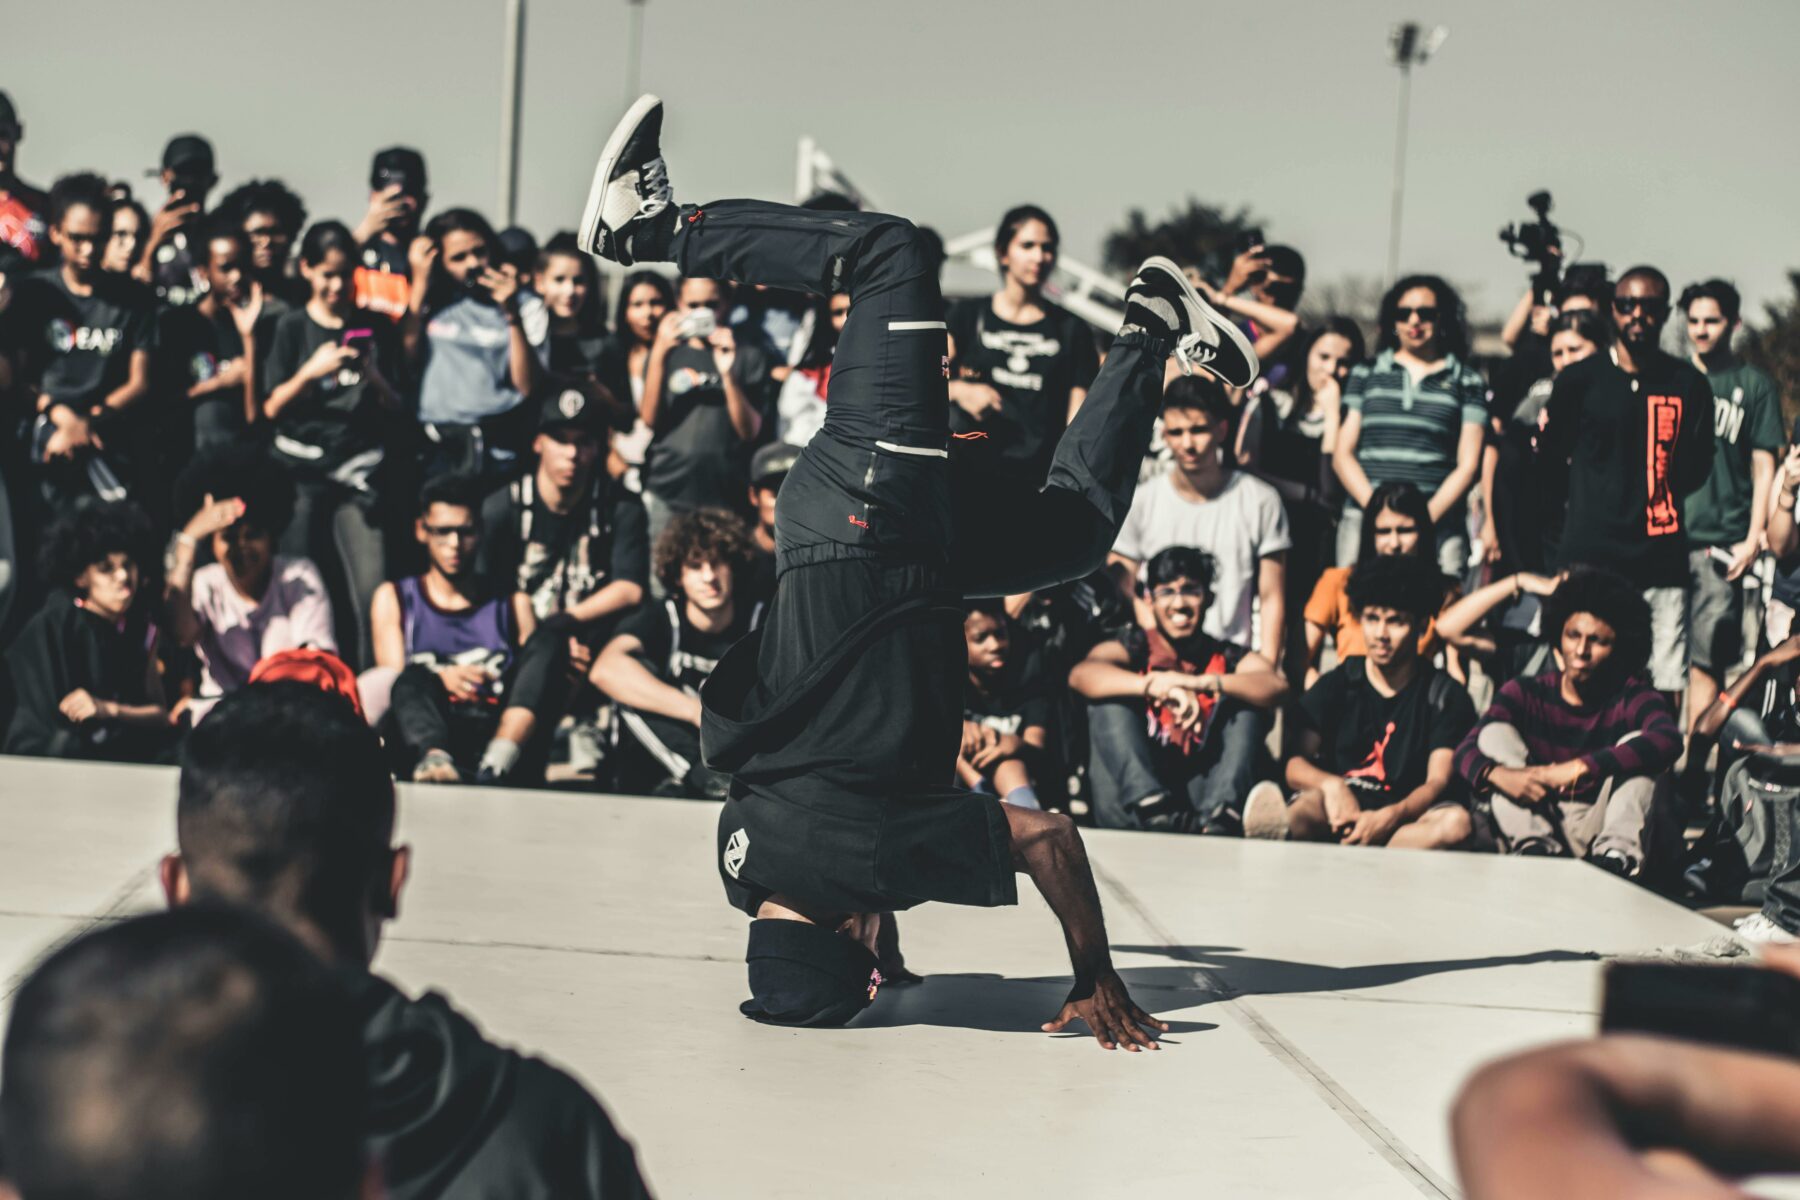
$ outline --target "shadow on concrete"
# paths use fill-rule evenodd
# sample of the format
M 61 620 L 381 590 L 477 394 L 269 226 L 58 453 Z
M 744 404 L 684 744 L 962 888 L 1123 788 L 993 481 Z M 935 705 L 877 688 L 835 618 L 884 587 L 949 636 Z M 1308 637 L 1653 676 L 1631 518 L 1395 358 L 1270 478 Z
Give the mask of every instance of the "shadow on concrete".
M 851 1024 L 854 1029 L 922 1025 L 1044 1036 L 1040 1026 L 1057 1015 L 1070 989 L 1070 977 L 1010 978 L 987 974 L 944 974 L 927 976 L 921 984 L 884 989 L 873 1006 Z M 1152 1014 L 1190 1007 L 1214 996 L 1195 985 L 1189 971 L 1185 980 L 1173 986 L 1158 986 L 1139 996 L 1133 983 L 1133 998 Z M 1203 1032 L 1217 1028 L 1212 1022 L 1171 1021 L 1170 1035 Z M 1083 1026 L 1070 1027 L 1086 1036 Z
M 1245 955 L 1233 946 L 1204 946 L 1115 945 L 1114 952 L 1161 956 L 1180 960 L 1181 966 L 1124 968 L 1119 973 L 1133 991 L 1184 986 L 1200 994 L 1191 1004 L 1241 995 L 1338 992 L 1380 987 L 1435 974 L 1544 963 L 1599 961 L 1600 954 L 1565 950 L 1547 950 L 1521 954 L 1338 967 Z M 1201 986 L 1207 979 L 1216 980 L 1224 993 Z M 1197 971 L 1206 973 L 1198 981 L 1194 978 Z

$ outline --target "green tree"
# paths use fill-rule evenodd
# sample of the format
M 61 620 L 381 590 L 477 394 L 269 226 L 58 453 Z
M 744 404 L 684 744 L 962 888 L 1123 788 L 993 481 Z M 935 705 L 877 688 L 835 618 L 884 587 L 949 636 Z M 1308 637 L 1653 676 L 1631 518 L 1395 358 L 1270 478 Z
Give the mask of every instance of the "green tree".
M 1246 207 L 1230 212 L 1190 197 L 1183 206 L 1178 206 L 1153 225 L 1141 208 L 1128 210 L 1124 224 L 1107 234 L 1103 247 L 1106 268 L 1123 275 L 1131 273 L 1147 256 L 1164 255 L 1182 267 L 1197 266 L 1203 276 L 1217 283 L 1223 282 L 1236 252 L 1237 239 L 1244 232 L 1262 227 L 1261 221 Z
M 1787 300 L 1766 305 L 1767 325 L 1751 326 L 1752 338 L 1745 347 L 1745 357 L 1766 372 L 1774 379 L 1782 399 L 1784 414 L 1789 425 L 1800 413 L 1800 270 L 1788 275 L 1793 294 Z

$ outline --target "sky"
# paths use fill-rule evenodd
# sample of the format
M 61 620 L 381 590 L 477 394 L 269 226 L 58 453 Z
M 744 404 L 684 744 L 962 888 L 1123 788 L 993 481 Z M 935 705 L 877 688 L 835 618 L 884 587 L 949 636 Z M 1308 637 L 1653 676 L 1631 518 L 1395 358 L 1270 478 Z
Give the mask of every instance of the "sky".
M 1792 125 L 1800 107 L 1800 1 L 1524 0 L 1431 3 L 1426 0 L 1110 0 L 905 0 L 646 0 L 641 82 L 667 103 L 665 149 L 678 199 L 792 198 L 796 139 L 809 134 L 881 205 L 953 236 L 992 226 L 1004 208 L 1030 200 L 1058 217 L 1067 256 L 1098 264 L 1102 238 L 1133 206 L 1157 215 L 1189 197 L 1258 213 L 1269 236 L 1301 248 L 1316 282 L 1385 270 L 1398 74 L 1387 62 L 1387 28 L 1402 17 L 1450 27 L 1449 41 L 1415 76 L 1401 269 L 1436 271 L 1463 285 L 1478 316 L 1508 309 L 1530 274 L 1496 240 L 1500 225 L 1527 217 L 1526 194 L 1551 189 L 1556 222 L 1585 237 L 1585 256 L 1619 267 L 1648 259 L 1681 283 L 1713 274 L 1735 279 L 1751 308 L 1788 296 L 1787 272 L 1800 268 L 1800 161 Z M 0 80 L 27 124 L 19 171 L 42 187 L 62 172 L 87 168 L 137 181 L 153 201 L 161 187 L 143 178 L 171 134 L 195 130 L 214 141 L 225 188 L 250 177 L 279 176 L 303 195 L 313 216 L 356 221 L 366 206 L 369 156 L 386 144 L 415 144 L 427 154 L 434 204 L 497 208 L 504 0 L 60 0 L 43 20 L 13 24 L 0 48 Z M 528 0 L 519 220 L 542 236 L 578 219 L 596 154 L 625 102 L 629 18 L 626 0 Z

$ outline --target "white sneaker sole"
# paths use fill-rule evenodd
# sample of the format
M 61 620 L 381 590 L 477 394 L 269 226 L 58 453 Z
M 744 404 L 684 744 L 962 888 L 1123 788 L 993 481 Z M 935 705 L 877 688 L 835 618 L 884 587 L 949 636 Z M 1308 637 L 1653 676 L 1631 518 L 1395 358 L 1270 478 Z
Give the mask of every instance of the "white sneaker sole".
M 1201 296 L 1178 266 L 1165 256 L 1151 256 L 1140 265 L 1139 271 L 1154 268 L 1163 270 L 1176 282 L 1191 310 L 1213 326 L 1241 352 L 1249 367 L 1249 376 L 1242 381 L 1223 379 L 1226 383 L 1239 388 L 1250 386 L 1260 372 L 1260 363 L 1252 345 L 1232 321 L 1215 309 Z
M 1247 839 L 1270 840 L 1286 840 L 1289 833 L 1286 801 L 1278 787 L 1265 782 L 1255 786 L 1247 796 L 1243 817 L 1243 836 Z
M 653 109 L 662 103 L 654 94 L 646 93 L 638 98 L 615 126 L 600 156 L 577 233 L 579 246 L 591 254 L 613 260 L 613 254 L 603 248 L 602 235 L 608 232 L 603 229 L 600 218 L 606 191 L 613 174 L 613 170 L 631 135 Z

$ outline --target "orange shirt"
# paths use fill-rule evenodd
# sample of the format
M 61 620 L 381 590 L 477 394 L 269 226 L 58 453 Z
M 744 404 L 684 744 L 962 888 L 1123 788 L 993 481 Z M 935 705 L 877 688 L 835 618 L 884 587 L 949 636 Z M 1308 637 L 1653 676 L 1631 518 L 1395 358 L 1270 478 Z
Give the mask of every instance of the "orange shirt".
M 1333 632 L 1336 653 L 1339 660 L 1366 655 L 1366 647 L 1360 623 L 1351 611 L 1346 589 L 1351 570 L 1345 567 L 1331 567 L 1322 573 L 1304 609 L 1304 620 Z M 1419 637 L 1418 650 L 1420 658 L 1430 661 L 1443 645 L 1435 632 L 1435 618 Z M 1444 608 L 1459 599 L 1459 590 L 1453 587 L 1447 590 Z

